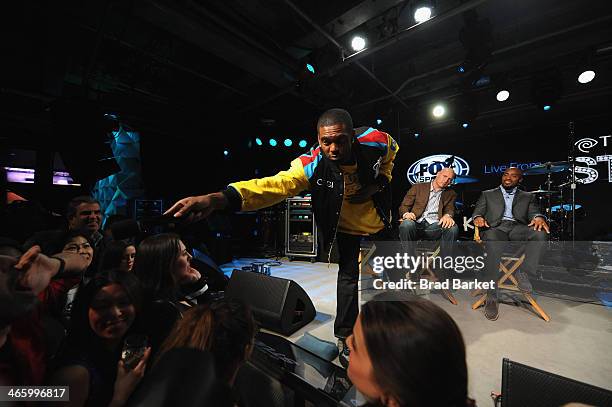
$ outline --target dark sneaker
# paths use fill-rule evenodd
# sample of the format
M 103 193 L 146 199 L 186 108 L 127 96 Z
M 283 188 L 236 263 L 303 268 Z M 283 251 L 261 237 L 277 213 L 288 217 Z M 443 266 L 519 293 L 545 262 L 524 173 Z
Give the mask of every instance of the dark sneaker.
M 337 343 L 338 351 L 339 351 L 338 358 L 340 363 L 345 369 L 348 368 L 349 360 L 349 356 L 350 352 L 348 347 L 346 344 L 346 339 L 344 338 L 339 338 Z
M 532 285 L 527 276 L 527 274 L 519 270 L 518 270 L 512 275 L 514 275 L 518 283 L 518 288 L 522 291 L 527 293 L 531 293 L 532 291 Z
M 498 301 L 497 292 L 494 290 L 489 290 L 487 293 L 487 297 L 485 301 L 485 305 L 484 309 L 485 317 L 489 320 L 493 321 L 497 320 L 498 316 Z

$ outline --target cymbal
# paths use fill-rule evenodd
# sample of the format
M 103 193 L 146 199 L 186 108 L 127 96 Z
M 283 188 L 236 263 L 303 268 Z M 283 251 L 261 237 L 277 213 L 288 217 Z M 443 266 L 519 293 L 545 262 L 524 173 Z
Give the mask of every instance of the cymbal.
M 459 176 L 456 176 L 453 183 L 456 184 L 462 184 L 475 183 L 479 181 L 477 178 L 468 176 L 463 176 L 457 175 Z
M 538 175 L 552 173 L 561 172 L 567 170 L 572 166 L 568 162 L 564 161 L 558 162 L 550 162 L 535 166 L 528 169 L 523 172 L 524 175 Z
M 538 189 L 539 190 L 532 191 L 528 191 L 529 193 L 536 194 L 559 194 L 559 191 L 548 190 Z

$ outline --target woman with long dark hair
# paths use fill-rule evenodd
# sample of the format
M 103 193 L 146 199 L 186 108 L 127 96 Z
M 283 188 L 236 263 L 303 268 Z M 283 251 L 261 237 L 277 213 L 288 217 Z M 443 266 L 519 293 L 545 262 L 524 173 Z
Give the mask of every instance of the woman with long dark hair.
M 142 282 L 145 292 L 145 319 L 144 324 L 150 337 L 153 350 L 155 352 L 170 332 L 176 321 L 182 317 L 182 313 L 198 303 L 198 297 L 205 293 L 207 289 L 206 280 L 201 275 L 199 271 L 191 267 L 191 255 L 182 241 L 177 235 L 164 233 L 148 237 L 139 244 L 134 265 L 134 273 Z
M 57 368 L 51 380 L 52 384 L 70 386 L 70 406 L 120 406 L 125 402 L 143 376 L 150 350 L 146 351 L 141 361 L 131 370 L 126 367 L 121 360 L 121 352 L 124 339 L 140 313 L 142 297 L 140 285 L 137 279 L 130 273 L 111 271 L 96 276 L 87 284 L 80 289 L 74 303 L 68 336 L 57 360 Z
M 371 406 L 400 407 L 464 407 L 473 405 L 467 394 L 468 378 L 464 342 L 458 326 L 446 312 L 430 301 L 421 299 L 389 300 L 380 297 L 370 301 L 363 306 L 354 328 L 353 333 L 347 340 L 350 353 L 348 375 L 355 386 L 369 401 Z
M 103 251 L 99 267 L 99 271 L 103 271 L 113 269 L 118 269 L 125 272 L 131 272 L 133 269 L 136 253 L 136 249 L 133 244 L 129 244 L 120 240 L 118 241 L 109 241 Z
M 195 303 L 190 304 L 184 294 L 187 287 L 201 279 L 199 271 L 191 267 L 190 262 L 192 257 L 179 236 L 174 234 L 165 233 L 148 237 L 139 244 L 135 260 L 134 271 L 142 283 L 147 296 L 157 299 L 168 299 L 177 300 L 188 305 L 194 305 Z

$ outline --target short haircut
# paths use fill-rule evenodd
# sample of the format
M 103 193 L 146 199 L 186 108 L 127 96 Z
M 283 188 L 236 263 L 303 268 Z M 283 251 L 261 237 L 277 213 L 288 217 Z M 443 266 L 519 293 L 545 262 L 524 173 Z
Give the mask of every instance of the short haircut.
M 69 219 L 76 215 L 77 211 L 77 207 L 81 204 L 85 203 L 88 204 L 97 204 L 101 206 L 99 201 L 94 198 L 90 196 L 82 195 L 84 196 L 78 196 L 72 199 L 68 204 L 66 211 L 66 218 Z
M 504 173 L 508 171 L 509 170 L 514 169 L 512 170 L 517 170 L 519 174 L 521 177 L 521 179 L 524 175 L 523 171 L 520 168 L 513 166 L 509 167 L 504 171 Z
M 320 116 L 317 125 L 317 130 L 324 126 L 330 126 L 338 124 L 344 124 L 348 130 L 353 130 L 353 123 L 351 115 L 346 110 L 338 108 L 334 108 L 326 111 Z

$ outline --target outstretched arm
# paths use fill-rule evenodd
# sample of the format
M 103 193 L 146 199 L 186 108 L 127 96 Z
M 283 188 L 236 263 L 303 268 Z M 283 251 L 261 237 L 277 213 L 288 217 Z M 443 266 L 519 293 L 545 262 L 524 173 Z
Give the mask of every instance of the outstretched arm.
M 309 183 L 300 160 L 296 159 L 292 162 L 289 170 L 279 172 L 274 176 L 231 183 L 225 191 L 205 195 L 182 198 L 163 214 L 178 217 L 185 217 L 187 221 L 197 221 L 210 215 L 213 211 L 227 208 L 246 211 L 259 209 L 274 205 L 286 198 L 297 194 L 309 188 Z

